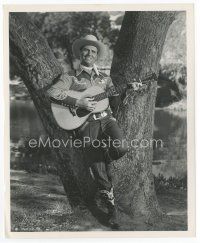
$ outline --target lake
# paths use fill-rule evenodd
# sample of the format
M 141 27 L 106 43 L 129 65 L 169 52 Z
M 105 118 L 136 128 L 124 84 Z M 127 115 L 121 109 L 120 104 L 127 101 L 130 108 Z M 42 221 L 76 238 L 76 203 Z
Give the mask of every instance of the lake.
M 184 177 L 187 173 L 187 125 L 186 112 L 168 111 L 161 109 L 155 111 L 154 132 L 154 138 L 163 140 L 163 147 L 154 148 L 154 152 L 153 173 L 157 176 L 161 173 L 165 178 L 174 177 Z M 15 100 L 11 101 L 10 112 L 10 138 L 12 144 L 18 143 L 19 140 L 26 138 L 33 138 L 38 137 L 42 134 L 44 134 L 44 130 L 41 123 L 35 108 L 32 102 L 30 101 Z

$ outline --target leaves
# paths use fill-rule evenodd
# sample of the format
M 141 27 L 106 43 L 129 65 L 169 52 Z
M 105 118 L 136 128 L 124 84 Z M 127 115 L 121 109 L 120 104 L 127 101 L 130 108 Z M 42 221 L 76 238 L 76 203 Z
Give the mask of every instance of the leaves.
M 50 12 L 47 13 L 28 13 L 33 21 L 41 30 L 44 34 L 52 48 L 59 48 L 66 49 L 66 38 L 70 38 L 71 43 L 77 38 L 81 37 L 87 34 L 91 34 L 96 35 L 98 39 L 102 41 L 108 37 L 111 45 L 113 45 L 116 41 L 116 37 L 119 31 L 112 31 L 109 13 L 105 12 L 60 12 L 62 13 Z M 111 32 L 112 32 L 111 39 L 109 37 Z

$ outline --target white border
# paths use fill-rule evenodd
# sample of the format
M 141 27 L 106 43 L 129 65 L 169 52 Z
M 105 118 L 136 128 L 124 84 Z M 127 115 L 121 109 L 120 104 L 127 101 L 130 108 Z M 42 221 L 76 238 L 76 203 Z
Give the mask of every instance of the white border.
M 189 137 L 188 138 L 191 143 L 187 144 L 190 146 L 193 145 L 192 147 L 193 147 L 191 151 L 194 151 L 194 139 L 195 138 Z M 112 4 L 112 11 L 123 10 L 123 8 L 117 8 L 120 6 L 113 6 Z M 180 10 L 186 5 L 176 6 L 174 5 L 175 9 L 173 10 Z M 190 109 L 190 116 L 194 117 L 194 112 L 193 107 L 187 107 L 193 109 Z M 26 10 L 24 11 L 32 11 L 32 7 L 34 6 L 26 6 Z M 116 233 L 120 233 L 120 237 L 124 237 L 121 232 L 114 232 L 114 234 L 117 238 L 118 234 Z M 188 104 L 191 100 L 191 102 L 195 99 L 190 96 L 188 98 Z M 190 50 L 190 47 L 188 51 L 191 54 L 193 50 L 194 46 L 193 44 Z M 52 11 L 57 11 L 58 8 L 55 4 Z M 168 4 L 164 10 L 171 10 L 171 8 Z M 189 123 L 188 126 L 191 130 L 193 126 L 193 123 Z M 98 4 L 98 11 L 102 10 L 106 10 L 105 8 L 101 8 Z M 147 236 L 152 237 L 155 233 L 156 232 L 147 232 L 151 234 L 150 235 Z M 146 232 L 139 232 L 140 235 L 142 233 L 142 236 L 146 236 L 145 234 Z M 147 8 L 147 5 L 143 5 L 142 7 L 145 7 L 141 10 L 147 9 L 149 11 Z M 89 7 L 89 10 L 87 5 L 87 11 L 89 11 L 91 9 L 92 12 L 93 10 L 93 9 Z M 191 80 L 194 80 L 194 75 L 192 76 L 190 76 Z M 77 10 L 79 10 L 80 6 L 75 6 Z M 193 171 L 189 177 L 194 176 Z M 171 232 L 167 232 L 168 237 L 169 235 L 169 233 L 172 237 Z M 104 236 L 108 236 L 104 231 L 103 234 Z M 193 70 L 194 65 L 193 67 L 192 65 L 190 71 Z M 189 156 L 188 159 L 190 159 L 195 158 Z M 193 183 L 189 185 L 194 187 L 194 183 Z M 159 5 L 159 10 L 161 6 L 164 7 L 163 5 Z M 158 232 L 163 236 L 165 236 L 166 235 L 162 235 L 162 232 Z M 190 34 L 189 39 L 193 37 Z M 188 88 L 188 93 L 189 95 L 189 86 Z M 93 232 L 97 235 L 99 233 Z M 62 6 L 62 11 L 64 11 L 63 7 Z M 70 9 L 68 8 L 68 11 L 72 10 Z M 49 232 L 48 234 L 51 238 L 52 236 L 49 235 Z M 5 63 L 5 58 L 4 60 L 4 65 Z M 188 79 L 189 81 L 189 76 L 188 75 Z M 193 202 L 191 201 L 192 204 L 194 201 L 193 199 Z M 54 231 L 53 234 L 56 234 Z M 77 232 L 74 233 L 77 235 Z M 50 7 L 48 4 L 48 8 Z M 130 10 L 130 6 L 128 9 Z M 195 169 L 193 165 L 192 168 L 194 168 Z M 190 170 L 191 166 L 190 168 L 187 168 Z M 193 34 L 194 32 L 190 33 Z M 137 236 L 137 233 L 136 235 L 133 236 Z M 36 4 L 37 0 L 35 2 Z M 81 11 L 82 9 L 82 8 L 80 9 Z M 192 87 L 192 86 L 190 87 L 191 89 Z M 184 234 L 181 235 L 184 236 Z M 81 235 L 77 236 L 80 237 L 80 236 Z M 45 10 L 47 9 L 46 7 Z M 17 231 L 16 233 L 18 234 Z M 101 235 L 102 237 L 102 232 Z M 18 10 L 20 11 L 22 10 Z M 28 234 L 30 234 L 29 232 Z M 68 232 L 67 234 L 69 234 Z M 26 235 L 25 237 L 27 237 Z M 45 235 L 44 237 L 46 237 Z M 154 9 L 155 11 L 155 8 Z M 191 28 L 190 29 L 191 31 Z M 191 42 L 190 43 L 191 45 Z M 194 207 L 194 204 L 193 205 Z M 60 235 L 60 232 L 59 233 Z M 126 236 L 127 238 L 127 235 Z

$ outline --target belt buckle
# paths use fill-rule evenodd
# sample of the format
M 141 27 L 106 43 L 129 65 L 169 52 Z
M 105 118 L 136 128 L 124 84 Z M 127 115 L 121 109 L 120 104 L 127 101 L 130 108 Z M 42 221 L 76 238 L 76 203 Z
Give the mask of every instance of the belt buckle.
M 96 120 L 101 119 L 99 118 L 101 117 L 97 118 L 95 112 L 93 115 L 94 120 Z
M 106 117 L 107 116 L 107 112 L 105 111 L 104 111 L 101 113 L 102 117 Z
M 93 116 L 94 120 L 98 120 L 102 118 L 103 117 L 107 116 L 107 112 L 103 111 L 104 112 L 101 112 L 99 117 L 96 117 L 96 114 L 94 112 Z

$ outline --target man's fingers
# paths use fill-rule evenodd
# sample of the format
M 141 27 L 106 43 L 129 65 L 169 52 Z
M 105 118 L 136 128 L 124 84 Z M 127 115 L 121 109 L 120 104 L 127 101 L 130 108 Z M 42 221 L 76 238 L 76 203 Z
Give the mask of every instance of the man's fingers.
M 94 107 L 90 107 L 92 106 L 88 107 L 88 110 L 92 111 L 96 108 Z
M 86 93 L 84 96 L 86 98 L 92 98 L 93 95 L 91 94 Z
M 98 103 L 95 101 L 94 101 L 89 103 L 93 106 L 94 106 Z
M 85 98 L 89 101 L 93 101 L 95 99 L 92 97 L 90 98 Z
M 135 84 L 134 82 L 133 89 L 136 90 L 139 88 L 139 87 L 136 82 Z
M 133 83 L 133 86 L 134 90 L 138 90 L 141 86 L 142 88 L 142 83 L 135 82 L 137 83 Z

